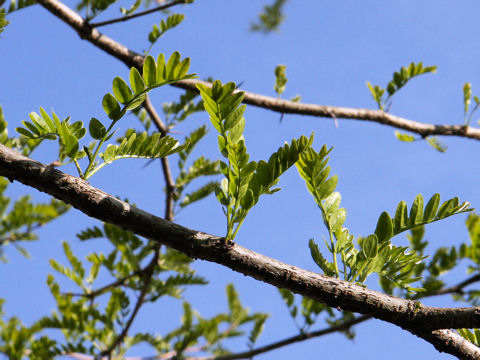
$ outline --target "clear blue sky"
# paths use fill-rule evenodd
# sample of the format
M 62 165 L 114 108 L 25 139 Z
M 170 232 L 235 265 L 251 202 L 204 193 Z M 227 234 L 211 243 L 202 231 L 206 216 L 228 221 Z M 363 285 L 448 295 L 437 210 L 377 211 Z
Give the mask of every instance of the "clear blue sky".
M 375 108 L 375 104 L 366 86 L 366 81 L 385 86 L 394 71 L 413 61 L 438 66 L 438 74 L 422 76 L 408 84 L 394 99 L 391 113 L 410 119 L 434 124 L 463 124 L 462 85 L 468 81 L 473 84 L 473 94 L 480 94 L 478 14 L 480 5 L 477 1 L 337 1 L 291 0 L 286 7 L 287 18 L 279 33 L 266 36 L 246 31 L 265 2 L 224 0 L 197 0 L 195 4 L 184 8 L 186 19 L 180 27 L 164 36 L 152 50 L 153 55 L 178 51 L 192 59 L 191 70 L 203 78 L 209 76 L 226 81 L 242 82 L 245 90 L 273 96 L 274 67 L 279 64 L 287 65 L 288 82 L 284 98 L 300 94 L 303 102 L 351 107 Z M 478 141 L 453 138 L 440 139 L 449 147 L 446 153 L 439 153 L 424 142 L 400 143 L 393 135 L 394 129 L 376 124 L 351 120 L 339 120 L 337 129 L 331 119 L 286 115 L 280 124 L 279 114 L 248 106 L 246 113 L 246 143 L 253 159 L 265 159 L 287 140 L 315 131 L 316 147 L 325 143 L 334 147 L 331 157 L 332 172 L 338 174 L 342 203 L 348 212 L 346 225 L 354 235 L 365 235 L 373 232 L 379 214 L 385 210 L 392 213 L 400 199 L 410 203 L 418 192 L 427 197 L 438 191 L 444 199 L 456 196 L 480 207 L 478 153 Z M 129 76 L 125 66 L 78 37 L 70 28 L 38 5 L 9 16 L 11 23 L 0 37 L 0 101 L 11 131 L 40 106 L 55 110 L 57 114 L 86 122 L 93 116 L 105 119 L 100 102 L 115 76 Z M 320 213 L 293 169 L 279 182 L 284 191 L 260 201 L 259 206 L 251 212 L 237 238 L 241 245 L 291 264 L 318 271 L 310 256 L 307 243 L 313 236 L 320 244 L 325 233 Z M 81 256 L 105 246 L 100 242 L 80 243 L 74 235 L 96 221 L 72 209 L 66 216 L 40 231 L 41 240 L 27 246 L 33 257 L 31 261 L 19 256 L 12 247 L 5 249 L 11 264 L 0 264 L 0 296 L 7 299 L 5 309 L 9 315 L 19 315 L 27 324 L 52 310 L 53 302 L 45 284 L 49 257 L 64 259 L 60 240 L 68 240 Z M 337 334 L 305 342 L 257 357 L 261 359 L 339 359 L 404 358 L 445 359 L 450 357 L 438 354 L 432 346 L 394 326 L 375 320 L 356 327 L 357 336 L 353 342 Z M 272 313 L 258 345 L 266 344 L 295 334 L 295 328 L 275 289 L 216 265 L 198 261 L 193 266 L 211 282 L 210 286 L 186 290 L 186 297 L 201 314 L 207 316 L 226 308 L 224 290 L 226 283 L 233 282 L 241 294 L 241 301 L 253 310 Z M 91 184 L 111 194 L 128 199 L 147 211 L 163 216 L 163 203 L 161 169 L 156 163 L 144 168 L 141 161 L 127 161 L 109 166 L 91 179 Z M 209 198 L 180 213 L 176 221 L 185 226 L 219 235 L 225 232 L 224 217 L 215 199 Z M 148 47 L 147 36 L 152 24 L 160 21 L 160 14 L 154 14 L 143 18 L 99 29 L 132 49 L 141 52 Z M 134 327 L 165 332 L 178 325 L 181 302 L 166 301 L 144 307 Z M 427 227 L 426 238 L 431 241 L 430 251 L 441 245 L 449 246 L 468 240 L 462 215 Z M 159 109 L 162 102 L 176 99 L 181 91 L 174 89 L 161 89 L 152 96 Z M 216 136 L 212 130 L 198 151 L 216 159 Z M 177 129 L 181 138 L 195 126 L 209 120 L 204 113 L 195 116 Z M 33 157 L 47 163 L 55 160 L 55 147 L 43 146 Z M 44 200 L 44 195 L 15 183 L 9 191 L 12 196 L 27 193 Z M 122 131 L 136 125 L 133 118 L 125 118 L 120 124 Z M 438 305 L 452 305 L 450 299 L 443 298 L 426 302 Z M 462 279 L 463 271 L 447 277 L 452 283 Z M 152 354 L 141 347 L 136 355 Z M 404 244 L 406 240 L 400 236 L 395 243 Z M 325 324 L 319 322 L 313 329 L 323 328 Z M 236 350 L 247 349 L 242 342 Z M 73 168 L 64 168 L 66 172 L 75 173 Z

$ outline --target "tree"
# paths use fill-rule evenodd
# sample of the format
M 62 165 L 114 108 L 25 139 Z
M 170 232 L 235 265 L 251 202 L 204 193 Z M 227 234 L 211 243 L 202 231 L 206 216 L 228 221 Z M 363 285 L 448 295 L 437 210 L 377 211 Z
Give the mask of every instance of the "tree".
M 83 42 L 71 37 L 72 52 L 94 47 L 103 51 L 110 67 L 112 57 L 130 68 L 128 74 L 121 66 L 99 76 L 101 60 L 93 61 L 88 73 L 76 74 L 78 64 L 68 64 L 74 78 L 62 78 L 61 98 L 52 99 L 22 123 L 10 118 L 7 101 L 1 129 L 0 172 L 2 180 L 2 248 L 4 258 L 15 256 L 6 245 L 13 245 L 26 255 L 25 241 L 34 240 L 39 229 L 62 215 L 65 222 L 74 217 L 72 228 L 81 242 L 63 241 L 64 258 L 54 257 L 46 282 L 55 302 L 54 314 L 48 315 L 48 305 L 41 307 L 40 316 L 30 320 L 29 314 L 9 314 L 10 285 L 1 324 L 0 349 L 6 358 L 51 358 L 55 356 L 124 358 L 141 352 L 164 359 L 209 355 L 217 360 L 269 356 L 274 348 L 288 351 L 288 345 L 302 341 L 324 354 L 323 343 L 311 339 L 337 331 L 353 338 L 356 324 L 381 320 L 398 326 L 388 336 L 402 329 L 435 346 L 437 350 L 462 358 L 478 359 L 478 334 L 478 329 L 477 302 L 479 220 L 463 197 L 475 204 L 456 170 L 429 183 L 417 175 L 422 169 L 433 172 L 427 160 L 453 169 L 439 136 L 454 136 L 463 141 L 453 144 L 460 149 L 466 138 L 480 139 L 473 117 L 479 103 L 468 81 L 462 88 L 464 119 L 441 126 L 399 118 L 392 111 L 406 111 L 415 101 L 403 105 L 400 97 L 422 82 L 416 76 L 436 72 L 436 67 L 409 60 L 389 79 L 379 72 L 370 76 L 381 79 L 361 86 L 376 110 L 305 104 L 298 98 L 283 100 L 295 78 L 286 79 L 291 66 L 278 65 L 265 83 L 274 84 L 275 97 L 244 91 L 256 76 L 248 77 L 244 85 L 228 82 L 234 76 L 221 68 L 201 69 L 201 57 L 222 59 L 224 55 L 213 49 L 214 35 L 194 37 L 204 52 L 189 60 L 189 48 L 168 43 L 168 37 L 193 31 L 182 14 L 164 14 L 148 32 L 148 40 L 134 48 L 148 48 L 141 55 L 119 43 L 98 30 L 108 25 L 141 33 L 132 23 L 165 9 L 194 15 L 198 4 L 187 1 L 162 2 L 143 11 L 138 1 L 116 18 L 112 2 L 80 2 L 77 13 L 55 0 L 38 0 L 39 7 L 28 1 L 9 4 L 0 21 L 4 43 L 26 13 L 63 20 L 50 25 L 78 34 Z M 358 173 L 350 191 L 341 185 L 346 179 L 337 159 L 349 145 L 342 137 L 343 121 L 339 130 L 311 131 L 317 118 L 362 120 L 354 130 L 378 131 L 365 120 L 390 126 L 368 138 L 376 140 L 374 156 L 366 161 L 360 146 L 343 165 L 356 169 L 353 162 L 361 162 L 369 177 Z M 279 288 L 278 300 L 268 296 L 265 305 L 282 299 L 294 322 L 287 328 L 272 329 L 267 321 L 269 306 L 257 311 L 264 298 L 248 292 L 247 287 L 257 286 L 256 291 L 270 292 L 269 286 L 255 283 L 252 277 Z M 205 285 L 201 264 L 192 263 L 193 258 L 215 263 L 215 275 L 229 268 L 250 278 L 226 285 L 226 297 L 206 286 L 192 291 L 193 285 Z M 267 6 L 250 28 L 265 33 L 279 29 L 286 1 L 276 1 Z M 414 192 L 386 198 L 378 189 L 382 182 L 393 182 L 388 167 L 400 178 L 410 177 Z M 283 246 L 299 256 L 302 269 L 262 255 Z M 82 105 L 85 96 L 69 98 L 67 90 L 84 81 L 99 107 Z M 51 195 L 54 199 L 15 197 L 25 186 L 6 194 L 18 182 Z M 438 245 L 455 219 L 466 222 L 468 234 L 454 228 L 455 243 Z M 75 55 L 60 48 L 57 53 L 47 52 L 55 73 L 63 76 L 62 57 Z M 161 117 L 155 109 L 157 88 L 167 89 L 172 100 L 163 106 Z M 436 185 L 453 183 L 455 194 L 436 195 Z M 347 221 L 343 206 L 374 214 L 356 219 L 353 210 Z M 153 210 L 146 212 L 132 189 L 149 187 L 141 201 Z M 27 93 L 17 94 L 8 81 L 1 87 L 28 104 Z M 206 298 L 211 308 L 203 317 L 193 309 Z M 56 83 L 29 81 L 29 89 L 58 87 Z M 416 144 L 403 144 L 393 139 L 380 140 L 395 127 L 398 139 Z M 43 236 L 40 245 L 53 254 L 58 247 Z M 66 203 L 95 219 L 83 227 L 84 215 L 70 211 Z M 155 324 L 136 326 L 142 314 L 155 320 Z M 61 219 L 47 226 L 60 238 Z M 158 159 L 142 170 L 143 162 L 123 158 Z M 158 178 L 164 180 L 165 198 L 159 197 Z M 276 116 L 264 128 L 260 123 L 269 113 Z M 407 203 L 399 200 L 421 191 L 428 197 L 414 196 Z M 424 92 L 414 100 L 429 108 Z M 465 163 L 466 152 L 452 160 L 465 167 Z M 120 177 L 120 186 L 134 180 L 128 189 L 111 185 Z M 390 154 L 388 165 L 381 165 L 382 152 Z M 262 144 L 255 145 L 255 133 L 260 127 Z M 420 166 L 402 163 L 403 159 L 420 160 Z M 353 236 L 354 224 L 359 227 L 365 236 Z M 284 190 L 277 195 L 276 182 L 282 179 Z M 211 20 L 222 21 L 221 16 L 202 13 Z M 203 78 L 213 71 L 213 79 L 198 80 L 193 71 Z M 285 235 L 288 227 L 295 236 L 294 243 Z M 161 163 L 161 175 L 153 171 L 156 161 Z M 313 76 L 302 60 L 298 61 L 309 77 Z M 398 150 L 420 152 L 411 158 Z M 162 199 L 162 217 L 154 216 Z M 453 295 L 456 308 L 442 295 Z M 311 115 L 299 121 L 290 114 Z M 26 68 L 18 77 L 33 77 Z M 464 169 L 466 176 L 473 177 L 475 169 Z M 431 222 L 440 222 L 441 230 L 436 232 Z M 385 143 L 395 149 L 377 151 Z M 212 309 L 227 301 L 226 309 Z M 425 230 L 435 235 L 429 243 Z M 15 281 L 26 282 L 24 272 Z M 253 65 L 260 55 L 250 54 Z M 209 138 L 215 153 L 206 148 Z M 156 325 L 166 317 L 168 325 Z M 275 38 L 262 38 L 262 45 Z M 97 21 L 98 16 L 115 20 Z M 150 303 L 160 306 L 151 311 Z M 11 268 L 21 260 L 14 258 Z M 279 223 L 274 217 L 284 214 Z M 125 167 L 115 167 L 123 160 Z

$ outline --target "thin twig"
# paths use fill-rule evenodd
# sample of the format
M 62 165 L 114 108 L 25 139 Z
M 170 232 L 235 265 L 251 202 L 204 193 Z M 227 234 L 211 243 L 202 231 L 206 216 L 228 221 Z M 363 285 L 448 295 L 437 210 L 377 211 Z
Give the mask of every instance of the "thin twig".
M 183 0 L 177 0 L 164 5 L 161 5 L 157 7 L 134 14 L 121 17 L 101 22 L 91 23 L 90 22 L 90 26 L 96 28 L 103 26 L 125 21 L 146 15 L 156 12 L 161 11 L 176 5 L 183 4 L 185 4 L 189 1 Z
M 477 274 L 472 276 L 464 281 L 456 285 L 447 288 L 436 290 L 438 291 L 433 291 L 430 296 L 442 295 L 447 294 L 461 294 L 465 291 L 463 289 L 467 286 L 472 284 L 473 283 L 480 281 L 480 274 Z
M 173 222 L 174 216 L 173 207 L 175 191 L 175 183 L 173 180 L 168 160 L 166 157 L 160 158 L 164 178 L 166 185 L 165 219 Z M 164 124 L 155 109 L 151 102 L 149 97 L 147 96 L 143 104 L 145 109 L 161 134 L 165 137 L 168 132 L 168 128 Z
M 153 258 L 146 268 L 145 276 L 146 278 L 143 286 L 134 308 L 125 326 L 122 331 L 108 348 L 101 352 L 100 356 L 106 356 L 110 357 L 111 352 L 118 346 L 119 346 L 124 339 L 127 335 L 130 328 L 140 308 L 144 303 L 145 296 L 147 295 L 151 282 L 154 273 L 154 269 L 158 261 L 159 254 L 157 250 Z
M 346 330 L 359 323 L 363 322 L 372 318 L 371 316 L 364 315 L 351 320 L 346 321 L 341 324 L 333 326 L 320 330 L 293 336 L 283 340 L 245 352 L 214 357 L 205 358 L 211 360 L 224 360 L 245 359 L 249 359 L 257 355 L 280 348 L 281 347 L 306 340 L 310 338 L 326 335 L 332 333 Z
M 14 234 L 12 231 L 8 236 L 1 238 L 0 239 L 0 246 L 3 246 L 6 242 L 14 244 L 12 243 L 19 241 L 29 241 L 25 239 L 28 235 L 30 235 L 36 230 L 42 227 L 45 223 L 38 223 L 34 225 L 31 225 L 28 227 L 26 232 L 19 234 Z
M 63 293 L 63 295 L 67 295 L 79 297 L 83 297 L 93 299 L 98 296 L 101 295 L 109 289 L 116 287 L 120 285 L 124 285 L 126 281 L 136 276 L 140 276 L 148 270 L 150 265 L 148 265 L 143 269 L 137 270 L 130 274 L 116 280 L 111 283 L 104 286 L 89 293 L 74 293 L 70 292 L 66 293 Z

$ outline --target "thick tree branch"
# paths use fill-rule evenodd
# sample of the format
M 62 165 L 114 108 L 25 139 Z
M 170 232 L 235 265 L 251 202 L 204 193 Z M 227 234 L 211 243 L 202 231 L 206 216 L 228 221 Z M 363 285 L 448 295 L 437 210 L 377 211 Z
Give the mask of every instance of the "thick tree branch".
M 165 10 L 173 6 L 181 4 L 185 4 L 189 1 L 183 0 L 176 0 L 164 5 L 157 6 L 157 7 L 140 12 L 130 15 L 124 16 L 106 21 L 93 23 L 89 23 L 91 27 L 99 27 L 116 23 L 120 22 L 124 22 L 129 20 L 156 12 L 160 11 Z
M 248 351 L 221 356 L 208 358 L 206 359 L 217 360 L 249 359 L 254 356 L 289 345 L 296 342 L 300 342 L 329 334 L 335 332 L 347 330 L 353 326 L 371 319 L 373 317 L 364 315 L 343 323 L 320 330 L 310 332 L 294 336 Z M 418 298 L 424 298 L 455 293 L 462 293 L 465 287 L 480 280 L 480 275 L 475 275 L 455 285 L 447 287 L 434 291 L 419 296 Z
M 433 330 L 435 331 L 424 333 L 419 333 L 411 332 L 432 344 L 439 352 L 445 352 L 455 356 L 460 359 L 467 359 L 469 360 L 480 359 L 480 349 L 476 346 L 468 341 L 457 333 L 451 330 Z
M 251 105 L 282 113 L 295 114 L 337 119 L 353 119 L 373 122 L 412 132 L 424 137 L 433 135 L 456 136 L 480 140 L 480 129 L 458 125 L 435 125 L 418 122 L 406 119 L 378 110 L 360 109 L 299 103 L 249 92 L 245 92 L 245 103 Z M 119 60 L 129 67 L 141 68 L 143 64 L 143 56 L 131 50 L 93 28 L 78 14 L 57 0 L 37 0 L 40 4 L 75 30 L 81 38 L 87 40 L 93 44 Z M 172 85 L 192 91 L 197 91 L 195 85 L 199 83 L 209 84 L 198 80 L 183 80 Z
M 344 281 L 331 278 L 287 264 L 254 252 L 237 244 L 228 242 L 223 238 L 187 228 L 170 222 L 143 211 L 108 194 L 91 186 L 88 182 L 32 160 L 0 144 L 0 175 L 15 180 L 49 194 L 73 206 L 91 217 L 113 224 L 144 237 L 180 251 L 193 258 L 198 258 L 223 265 L 233 270 L 278 287 L 283 288 L 326 304 L 331 307 L 371 316 L 397 325 L 425 339 L 444 351 L 456 356 L 465 347 L 448 337 L 445 332 L 432 332 L 432 330 L 456 328 L 480 328 L 480 308 L 438 308 L 425 306 L 415 301 L 397 298 Z M 479 351 L 475 356 L 480 356 Z

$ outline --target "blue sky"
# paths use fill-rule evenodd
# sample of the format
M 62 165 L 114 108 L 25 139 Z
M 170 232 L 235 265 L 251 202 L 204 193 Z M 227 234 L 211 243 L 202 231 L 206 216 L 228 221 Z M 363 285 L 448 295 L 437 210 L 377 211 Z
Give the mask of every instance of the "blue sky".
M 438 72 L 415 79 L 395 96 L 391 110 L 393 114 L 421 122 L 439 124 L 463 124 L 462 86 L 467 81 L 472 83 L 474 94 L 480 94 L 478 13 L 480 5 L 474 1 L 451 2 L 443 1 L 335 1 L 291 0 L 286 7 L 286 19 L 279 33 L 266 36 L 247 32 L 265 2 L 222 0 L 197 0 L 194 5 L 173 10 L 185 13 L 186 19 L 182 25 L 166 34 L 150 52 L 154 55 L 178 51 L 192 59 L 191 70 L 203 78 L 209 76 L 226 81 L 242 82 L 245 90 L 273 96 L 274 69 L 277 64 L 287 64 L 288 83 L 283 98 L 301 94 L 303 102 L 350 107 L 376 108 L 365 81 L 385 86 L 395 71 L 413 61 L 438 66 Z M 446 153 L 438 153 L 425 142 L 401 143 L 394 136 L 394 129 L 373 123 L 339 119 L 337 128 L 331 119 L 286 115 L 280 123 L 280 114 L 248 106 L 246 113 L 246 144 L 253 160 L 265 159 L 287 140 L 314 132 L 317 149 L 324 144 L 334 147 L 331 157 L 332 172 L 338 174 L 343 207 L 348 211 L 346 225 L 354 235 L 365 235 L 374 231 L 378 216 L 384 209 L 392 213 L 400 199 L 410 204 L 419 192 L 427 198 L 438 191 L 444 200 L 455 195 L 479 207 L 477 152 L 477 141 L 454 138 L 440 138 L 449 147 Z M 93 116 L 105 119 L 101 104 L 102 95 L 111 90 L 111 82 L 115 76 L 128 77 L 128 68 L 85 41 L 59 20 L 38 5 L 10 15 L 11 23 L 0 37 L 0 74 L 2 79 L 0 101 L 11 131 L 40 106 L 85 122 Z M 312 236 L 319 244 L 325 235 L 320 212 L 293 168 L 280 180 L 281 192 L 262 200 L 249 215 L 237 238 L 241 245 L 291 264 L 318 271 L 310 256 L 307 244 Z M 96 221 L 72 209 L 66 216 L 40 231 L 41 240 L 26 246 L 34 258 L 30 261 L 18 255 L 13 248 L 5 249 L 11 263 L 0 265 L 1 297 L 6 298 L 5 310 L 11 315 L 17 314 L 28 323 L 51 311 L 53 302 L 45 285 L 49 257 L 64 259 L 60 240 L 69 240 L 80 256 L 103 247 L 101 243 L 80 243 L 74 235 Z M 337 334 L 312 340 L 263 355 L 257 359 L 336 359 L 405 358 L 414 354 L 416 358 L 449 358 L 437 353 L 432 346 L 394 326 L 374 320 L 356 327 L 357 336 L 353 342 Z M 226 283 L 233 282 L 241 294 L 242 302 L 253 310 L 272 313 L 258 345 L 266 344 L 297 333 L 276 289 L 215 265 L 199 261 L 193 266 L 211 282 L 210 286 L 186 290 L 186 297 L 201 314 L 207 316 L 226 308 L 224 290 Z M 159 215 L 163 215 L 163 203 L 161 169 L 156 163 L 143 169 L 143 161 L 126 161 L 109 166 L 91 179 L 89 183 L 111 194 L 130 199 L 141 208 Z M 222 236 L 225 231 L 224 217 L 215 199 L 209 198 L 181 212 L 176 219 L 179 224 Z M 143 18 L 101 28 L 102 32 L 138 52 L 148 48 L 147 33 L 162 17 L 154 14 Z M 180 302 L 167 301 L 144 308 L 134 327 L 163 332 L 178 325 Z M 426 238 L 431 241 L 430 252 L 438 246 L 450 246 L 467 240 L 464 214 L 427 227 Z M 206 113 L 194 116 L 176 129 L 181 140 L 191 129 L 208 120 Z M 215 130 L 210 127 L 209 137 L 196 150 L 217 159 Z M 162 102 L 176 99 L 181 91 L 169 88 L 154 92 L 153 100 L 160 110 Z M 55 160 L 55 147 L 44 146 L 32 156 L 43 163 Z M 27 193 L 40 200 L 47 198 L 34 190 L 13 183 L 10 190 L 11 196 Z M 121 131 L 136 125 L 134 118 L 126 117 L 120 124 Z M 449 299 L 442 298 L 426 302 L 437 305 L 453 305 Z M 461 280 L 464 273 L 459 271 L 446 278 L 453 283 Z M 137 355 L 151 354 L 142 347 Z M 64 171 L 75 174 L 74 168 L 65 167 Z M 246 345 L 239 343 L 237 349 L 244 350 Z M 406 241 L 399 235 L 397 245 Z M 118 15 L 113 11 L 104 20 Z M 326 326 L 320 322 L 314 329 Z

